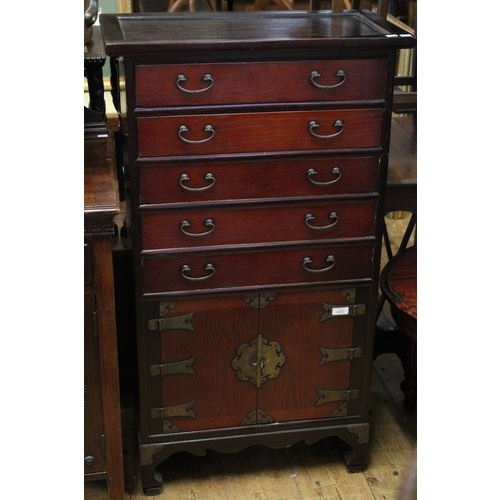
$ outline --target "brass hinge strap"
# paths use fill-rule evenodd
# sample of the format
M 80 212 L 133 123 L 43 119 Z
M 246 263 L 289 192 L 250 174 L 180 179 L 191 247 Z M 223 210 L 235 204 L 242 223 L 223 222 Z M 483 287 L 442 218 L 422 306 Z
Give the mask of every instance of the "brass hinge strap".
M 359 390 L 355 389 L 351 390 L 326 390 L 317 388 L 317 390 L 319 397 L 318 401 L 316 402 L 316 406 L 319 406 L 323 404 L 342 401 L 343 402 L 348 402 L 359 398 Z
M 318 365 L 322 365 L 326 363 L 331 362 L 345 360 L 350 360 L 354 359 L 361 358 L 363 354 L 361 347 L 353 348 L 343 348 L 339 349 L 331 348 L 327 348 L 319 347 L 320 350 L 323 356 Z
M 195 414 L 192 410 L 195 400 L 190 401 L 182 404 L 159 408 L 152 408 L 150 411 L 150 415 L 152 419 L 165 419 L 179 417 L 185 417 L 196 418 Z
M 352 316 L 352 317 L 364 315 L 366 311 L 366 307 L 364 304 L 342 305 L 333 305 L 325 303 L 321 303 L 325 312 L 319 321 L 323 321 L 341 316 Z
M 196 375 L 196 372 L 193 367 L 194 363 L 196 359 L 196 356 L 191 357 L 191 358 L 177 362 L 166 363 L 162 364 L 152 365 L 150 367 L 150 375 L 155 376 L 165 376 L 182 374 L 191 375 Z
M 156 331 L 175 330 L 180 329 L 194 331 L 194 325 L 190 322 L 195 312 L 191 312 L 181 316 L 159 318 L 157 319 L 150 319 L 148 322 L 148 330 L 152 331 Z

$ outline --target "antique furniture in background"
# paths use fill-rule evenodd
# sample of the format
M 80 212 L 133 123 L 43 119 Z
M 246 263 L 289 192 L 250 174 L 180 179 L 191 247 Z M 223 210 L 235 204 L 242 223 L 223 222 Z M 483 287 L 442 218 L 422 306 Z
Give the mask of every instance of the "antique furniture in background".
M 128 150 L 136 290 L 139 387 L 139 439 L 142 485 L 147 494 L 157 494 L 163 482 L 157 467 L 176 451 L 204 454 L 207 449 L 233 453 L 255 443 L 282 448 L 302 440 L 311 443 L 328 436 L 338 436 L 348 470 L 360 471 L 366 463 L 369 441 L 369 397 L 381 243 L 381 219 L 389 149 L 392 94 L 396 49 L 414 44 L 412 36 L 369 13 L 254 12 L 157 15 L 101 15 L 101 25 L 107 54 L 124 65 L 127 93 Z
M 405 372 L 405 379 L 402 384 L 404 395 L 404 408 L 411 411 L 415 410 L 417 399 L 417 247 L 413 246 L 403 250 L 391 259 L 384 268 L 381 274 L 380 283 L 382 294 L 390 303 L 392 316 L 399 330 L 398 335 L 402 347 L 398 353 L 401 359 Z
M 114 144 L 111 135 L 101 128 L 98 132 L 87 130 L 85 134 L 84 149 L 85 158 L 84 173 L 84 296 L 85 300 L 84 315 L 84 371 L 85 391 L 84 414 L 84 470 L 85 480 L 106 479 L 110 500 L 123 500 L 124 488 L 119 380 L 115 318 L 112 247 L 113 219 L 119 211 L 119 204 L 114 157 Z

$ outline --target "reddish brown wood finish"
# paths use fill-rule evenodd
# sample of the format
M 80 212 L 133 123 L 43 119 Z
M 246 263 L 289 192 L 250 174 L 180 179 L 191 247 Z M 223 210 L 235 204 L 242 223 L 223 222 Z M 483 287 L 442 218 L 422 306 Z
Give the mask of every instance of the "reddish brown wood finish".
M 291 241 L 320 240 L 327 238 L 366 238 L 375 236 L 375 214 L 377 200 L 352 200 L 323 203 L 263 204 L 254 207 L 225 205 L 220 207 L 174 210 L 144 214 L 142 218 L 142 237 L 144 250 L 163 249 L 204 246 L 253 244 Z M 189 226 L 181 224 L 188 221 Z
M 206 162 L 202 160 L 188 162 L 179 160 L 172 163 L 141 163 L 139 170 L 141 190 L 141 204 L 202 203 L 209 201 L 234 199 L 247 200 L 258 198 L 317 197 L 346 194 L 369 193 L 376 193 L 378 189 L 379 159 L 377 156 L 359 157 L 337 157 L 312 157 L 261 160 L 248 161 Z M 181 187 L 181 181 L 188 188 L 195 189 L 211 186 L 203 191 L 189 191 Z M 189 180 L 183 182 L 181 178 L 189 172 Z M 211 174 L 214 180 L 207 179 L 207 174 Z
M 214 104 L 230 104 L 314 101 L 334 101 L 364 99 L 383 100 L 385 95 L 386 59 L 355 60 L 297 61 L 292 65 L 287 62 L 278 62 L 248 63 L 243 65 L 236 63 L 188 64 L 136 66 L 136 105 L 142 107 L 182 105 L 186 106 Z M 177 82 L 179 74 L 185 76 L 186 81 L 178 84 L 189 91 L 198 91 L 208 89 L 200 93 L 188 93 L 179 89 Z M 311 75 L 314 71 L 322 75 L 312 79 L 319 85 L 328 86 L 339 85 L 333 88 L 318 88 L 311 83 Z M 208 74 L 214 82 L 202 80 Z M 345 76 L 336 76 L 340 70 Z
M 209 292 L 232 289 L 236 290 L 248 287 L 262 287 L 319 283 L 349 280 L 371 280 L 374 240 L 363 244 L 351 245 L 325 244 L 314 246 L 310 244 L 298 248 L 290 247 L 264 247 L 254 251 L 234 249 L 214 252 L 187 252 L 154 258 L 145 258 L 142 263 L 143 285 L 143 294 L 161 294 L 168 295 L 202 291 Z M 303 267 L 304 258 L 310 258 L 312 262 L 306 266 L 315 271 L 326 270 L 323 272 L 308 272 Z M 190 269 L 184 273 L 198 281 L 189 281 L 181 275 L 183 265 L 188 265 Z M 213 267 L 213 273 L 206 268 L 210 263 Z M 327 260 L 330 256 L 334 257 L 334 263 Z
M 309 151 L 329 149 L 347 149 L 359 147 L 375 149 L 382 146 L 382 109 L 343 109 L 332 110 L 286 111 L 271 113 L 235 113 L 219 115 L 181 115 L 138 118 L 137 123 L 139 148 L 138 153 L 140 157 L 154 157 L 186 155 L 249 153 L 265 153 L 271 151 Z M 339 134 L 332 138 L 316 138 L 309 131 L 310 121 L 318 122 L 319 126 L 314 133 L 326 137 L 334 134 Z M 188 144 L 179 137 L 179 129 L 184 126 L 189 130 L 182 136 L 189 141 L 209 141 L 197 144 Z M 339 119 L 343 122 L 343 129 L 335 125 Z M 206 126 L 212 126 L 214 133 L 206 132 Z

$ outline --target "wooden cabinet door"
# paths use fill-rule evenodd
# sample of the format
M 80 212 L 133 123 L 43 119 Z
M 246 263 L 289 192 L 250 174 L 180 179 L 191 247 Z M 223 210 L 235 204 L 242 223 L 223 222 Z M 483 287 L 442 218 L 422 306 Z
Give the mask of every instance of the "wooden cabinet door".
M 356 288 L 294 292 L 262 293 L 205 298 L 187 298 L 174 301 L 154 302 L 148 305 L 148 330 L 150 335 L 158 335 L 158 343 L 149 341 L 148 392 L 155 395 L 149 401 L 150 431 L 160 433 L 183 432 L 277 422 L 328 418 L 351 415 L 356 412 L 356 403 L 350 406 L 349 402 L 359 399 L 360 389 L 351 379 L 351 373 L 357 369 L 355 364 L 363 359 L 365 346 L 361 345 L 362 335 L 354 335 L 365 323 L 365 304 L 356 302 Z
M 254 338 L 258 328 L 258 309 L 252 307 L 242 295 L 218 297 L 190 298 L 169 302 L 152 303 L 148 328 L 151 334 L 159 335 L 157 358 L 149 368 L 149 379 L 153 385 L 158 385 L 161 395 L 150 407 L 151 426 L 161 432 L 166 433 L 239 426 L 248 414 L 256 409 L 256 391 L 253 385 L 241 382 L 232 366 L 237 346 Z M 156 318 L 152 313 L 156 309 Z
M 356 301 L 356 289 L 345 289 L 278 293 L 269 306 L 260 310 L 259 334 L 268 342 L 277 342 L 282 354 L 282 364 L 279 375 L 265 381 L 258 391 L 258 409 L 275 422 L 326 418 L 353 415 L 349 402 L 359 398 L 361 387 L 352 386 L 351 371 L 356 369 L 355 363 L 362 361 L 365 347 L 353 335 L 355 322 L 366 322 L 365 305 Z
M 104 443 L 104 435 L 101 390 L 100 367 L 98 340 L 95 324 L 96 309 L 95 296 L 91 294 L 85 294 L 84 299 L 84 401 L 84 452 L 85 462 L 84 473 L 89 474 L 103 472 L 105 468 L 103 449 Z

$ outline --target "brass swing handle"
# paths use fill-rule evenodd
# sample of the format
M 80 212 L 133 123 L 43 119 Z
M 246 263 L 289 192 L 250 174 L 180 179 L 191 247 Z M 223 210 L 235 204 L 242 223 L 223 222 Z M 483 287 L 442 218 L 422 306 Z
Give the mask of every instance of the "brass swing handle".
M 312 177 L 316 175 L 317 175 L 317 171 L 315 169 L 311 168 L 308 170 L 307 175 L 308 181 L 315 185 L 322 186 L 324 186 L 334 184 L 340 180 L 342 176 L 341 171 L 339 167 L 334 167 L 331 172 L 334 177 L 332 180 L 324 182 L 315 181 Z
M 209 263 L 205 266 L 205 270 L 209 273 L 207 275 L 198 277 L 193 277 L 188 275 L 191 271 L 191 270 L 190 266 L 186 264 L 181 267 L 181 274 L 183 278 L 189 281 L 203 281 L 208 279 L 214 275 L 215 273 L 215 269 L 213 265 Z
M 343 121 L 339 119 L 334 122 L 333 127 L 341 129 L 339 131 L 329 135 L 322 135 L 318 134 L 313 130 L 320 127 L 319 123 L 313 120 L 309 122 L 309 131 L 312 136 L 319 139 L 330 139 L 338 136 L 343 133 L 344 129 L 344 125 Z
M 187 236 L 192 237 L 202 237 L 207 235 L 211 233 L 215 230 L 215 224 L 213 220 L 211 219 L 206 219 L 204 223 L 204 225 L 208 228 L 210 228 L 206 231 L 201 233 L 192 233 L 186 230 L 191 226 L 191 223 L 187 220 L 182 221 L 180 227 L 181 232 Z
M 187 191 L 194 192 L 198 192 L 207 190 L 212 187 L 215 183 L 215 176 L 211 173 L 207 173 L 204 178 L 208 183 L 206 186 L 195 188 L 190 187 L 185 184 L 190 181 L 190 177 L 186 173 L 182 173 L 179 179 L 179 183 L 182 188 Z
M 204 82 L 208 82 L 208 86 L 198 89 L 190 90 L 180 85 L 188 81 L 187 77 L 183 74 L 179 74 L 177 77 L 176 84 L 177 88 L 183 92 L 190 94 L 198 94 L 203 93 L 209 90 L 214 84 L 214 79 L 211 74 L 208 73 L 203 76 L 202 81 Z
M 320 72 L 316 70 L 313 70 L 310 75 L 310 80 L 313 85 L 318 88 L 327 90 L 337 88 L 344 84 L 346 80 L 346 74 L 344 70 L 338 70 L 335 76 L 341 79 L 338 83 L 330 85 L 322 85 L 315 81 L 318 78 L 322 76 Z
M 204 128 L 204 133 L 211 134 L 207 138 L 199 140 L 192 140 L 182 136 L 190 131 L 186 125 L 181 125 L 178 130 L 178 135 L 181 140 L 186 143 L 194 145 L 206 143 L 215 137 L 215 131 L 212 125 L 208 124 Z
M 315 226 L 311 224 L 315 219 L 314 215 L 309 213 L 305 217 L 304 222 L 308 228 L 315 230 L 325 230 L 330 229 L 337 225 L 339 221 L 339 217 L 337 213 L 332 211 L 329 215 L 329 219 L 333 222 L 331 224 L 323 226 Z
M 335 259 L 333 255 L 328 255 L 326 259 L 327 264 L 330 264 L 326 267 L 321 269 L 312 269 L 311 267 L 307 267 L 313 262 L 311 258 L 309 257 L 304 257 L 303 261 L 302 266 L 307 272 L 314 273 L 321 273 L 326 272 L 330 270 L 334 267 L 336 263 Z

